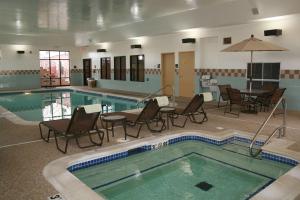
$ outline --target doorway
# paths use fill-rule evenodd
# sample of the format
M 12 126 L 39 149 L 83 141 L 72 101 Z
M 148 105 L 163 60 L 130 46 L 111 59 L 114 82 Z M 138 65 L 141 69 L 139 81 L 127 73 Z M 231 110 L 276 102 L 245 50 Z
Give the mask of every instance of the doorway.
M 91 78 L 91 59 L 89 58 L 87 59 L 83 59 L 83 80 L 84 86 L 87 86 L 88 85 L 87 78 Z
M 171 87 L 167 87 L 163 89 L 163 94 L 167 96 L 172 96 L 173 90 L 172 92 L 172 87 L 174 83 L 175 67 L 175 53 L 162 53 L 161 56 L 161 63 L 162 79 L 161 86 L 162 88 L 168 85 L 172 86 Z
M 194 79 L 195 75 L 194 71 L 195 65 L 195 55 L 194 51 L 190 51 L 186 52 L 179 52 L 179 96 L 186 97 L 192 97 L 194 96 L 194 92 L 195 86 Z

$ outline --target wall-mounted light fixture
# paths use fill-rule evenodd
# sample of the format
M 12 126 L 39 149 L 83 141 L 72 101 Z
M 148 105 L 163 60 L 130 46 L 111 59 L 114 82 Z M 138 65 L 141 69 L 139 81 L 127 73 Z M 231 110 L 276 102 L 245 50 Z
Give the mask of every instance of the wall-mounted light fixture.
M 182 38 L 182 43 L 196 43 L 196 39 L 194 38 L 184 38 L 183 40 Z
M 105 49 L 97 49 L 97 51 L 98 53 L 103 52 L 107 52 L 107 50 Z
M 131 49 L 141 49 L 142 47 L 142 45 L 140 44 L 133 44 L 135 45 L 131 45 Z
M 278 36 L 282 35 L 282 29 L 274 29 L 270 30 L 264 30 L 264 36 Z
M 23 50 L 19 50 L 15 52 L 17 52 L 17 54 L 24 54 L 26 52 Z

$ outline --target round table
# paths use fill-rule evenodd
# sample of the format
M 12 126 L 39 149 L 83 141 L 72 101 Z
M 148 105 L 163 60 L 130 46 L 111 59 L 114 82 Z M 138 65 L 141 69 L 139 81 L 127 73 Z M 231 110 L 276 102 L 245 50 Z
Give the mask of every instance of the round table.
M 161 109 L 160 107 L 159 114 L 160 112 L 160 116 L 161 118 L 163 114 L 166 114 L 167 124 L 167 129 L 169 129 L 169 120 L 171 115 L 172 117 L 173 113 L 174 115 L 175 109 L 174 107 L 162 107 Z
M 126 117 L 121 115 L 107 115 L 109 116 L 104 116 L 102 117 L 102 121 L 105 122 L 105 127 L 104 127 L 106 130 L 107 136 L 107 140 L 109 143 L 109 131 L 112 131 L 112 135 L 114 138 L 114 127 L 116 123 L 120 122 L 123 126 L 124 131 L 125 135 L 125 141 L 126 139 L 127 134 L 126 129 Z M 108 127 L 108 123 L 111 123 L 111 128 Z
M 270 93 L 270 91 L 269 90 L 255 89 L 243 89 L 239 91 L 242 95 L 246 95 L 250 97 L 252 96 L 260 96 Z M 257 114 L 256 106 L 251 106 L 250 103 L 247 110 L 242 110 L 243 113 L 253 114 Z M 250 99 L 252 98 L 248 98 Z M 255 105 L 255 102 L 254 103 Z

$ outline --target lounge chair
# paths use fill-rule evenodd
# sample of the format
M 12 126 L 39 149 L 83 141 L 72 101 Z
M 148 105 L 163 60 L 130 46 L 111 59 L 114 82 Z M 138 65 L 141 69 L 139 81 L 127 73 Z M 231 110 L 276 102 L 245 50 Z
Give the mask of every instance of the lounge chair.
M 138 114 L 134 113 L 120 112 L 116 112 L 104 114 L 101 116 L 121 115 L 125 116 L 126 118 L 126 124 L 130 126 L 134 126 L 138 125 L 139 126 L 137 134 L 135 135 L 128 134 L 126 131 L 125 136 L 125 141 L 127 137 L 128 136 L 138 138 L 142 127 L 146 124 L 147 128 L 152 132 L 160 132 L 166 128 L 165 124 L 165 120 L 158 117 L 158 115 L 160 108 L 157 103 L 157 100 L 150 99 L 146 104 L 142 111 Z M 149 125 L 153 122 L 161 122 L 162 124 L 161 128 L 157 129 L 154 129 Z
M 227 106 L 229 101 L 229 97 L 228 95 L 227 88 L 231 88 L 231 85 L 230 84 L 227 84 L 223 85 L 218 85 L 218 86 L 220 93 L 218 103 L 218 107 L 220 107 L 220 102 L 222 97 L 223 102 L 224 101 L 226 101 L 226 105 L 224 106 Z
M 104 132 L 97 128 L 97 120 L 99 117 L 101 109 L 101 104 L 95 104 L 93 105 L 89 105 L 75 108 L 73 113 L 71 119 L 64 119 L 49 121 L 44 121 L 39 123 L 40 134 L 42 139 L 47 142 L 49 142 L 51 132 L 53 132 L 57 148 L 57 149 L 63 153 L 66 153 L 67 151 L 69 140 L 73 138 L 76 140 L 76 143 L 79 148 L 85 148 L 97 145 L 97 146 L 101 146 L 103 141 Z M 84 135 L 88 135 L 92 145 L 81 146 L 79 142 L 79 137 Z M 63 149 L 59 147 L 58 140 L 58 136 L 63 136 L 66 140 L 65 145 Z M 92 138 L 91 134 L 96 133 L 100 138 L 100 143 L 95 142 Z M 48 133 L 47 137 L 44 137 L 42 130 L 42 126 L 48 127 Z
M 207 115 L 203 108 L 204 98 L 203 94 L 196 94 L 191 100 L 188 105 L 184 108 L 176 108 L 173 116 L 171 121 L 173 126 L 179 127 L 181 128 L 185 127 L 187 121 L 189 118 L 191 122 L 194 123 L 200 124 L 208 120 Z M 176 120 L 179 116 L 183 116 L 185 119 L 184 118 L 184 123 L 181 125 L 175 123 L 175 118 Z M 197 116 L 198 115 L 203 115 L 203 118 L 199 121 L 200 120 L 197 121 L 195 116 Z

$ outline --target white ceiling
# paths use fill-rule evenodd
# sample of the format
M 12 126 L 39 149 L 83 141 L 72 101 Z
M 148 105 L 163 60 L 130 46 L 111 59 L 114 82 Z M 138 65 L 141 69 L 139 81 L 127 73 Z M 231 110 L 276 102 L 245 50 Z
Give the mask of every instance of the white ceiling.
M 126 40 L 130 37 L 149 35 L 157 35 L 167 33 L 171 33 L 178 30 L 199 27 L 215 27 L 247 23 L 255 19 L 300 13 L 300 0 L 0 0 L 0 43 L 5 44 L 41 44 L 64 45 L 75 45 L 80 46 L 102 42 Z M 257 8 L 260 15 L 253 15 L 251 8 Z

